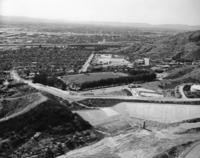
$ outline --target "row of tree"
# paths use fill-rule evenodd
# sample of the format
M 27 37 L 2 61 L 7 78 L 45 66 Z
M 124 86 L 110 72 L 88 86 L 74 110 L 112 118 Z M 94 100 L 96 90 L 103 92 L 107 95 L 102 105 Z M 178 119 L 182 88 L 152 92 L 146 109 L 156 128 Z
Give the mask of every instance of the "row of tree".
M 156 79 L 156 74 L 152 72 L 148 72 L 150 73 L 144 73 L 136 75 L 126 76 L 121 77 L 117 78 L 113 78 L 103 79 L 96 81 L 91 81 L 85 82 L 80 85 L 76 85 L 80 87 L 80 90 L 88 89 L 96 87 L 99 87 L 112 85 L 129 84 L 133 82 L 139 81 L 142 82 L 148 82 Z
M 152 81 L 156 79 L 156 74 L 153 72 L 144 71 L 138 72 L 134 71 L 133 73 L 132 71 L 132 75 L 126 76 L 122 76 L 117 78 L 113 78 L 101 79 L 97 81 L 88 81 L 81 84 L 78 84 L 74 83 L 74 86 L 70 87 L 73 90 L 82 90 L 89 89 L 97 87 L 103 87 L 113 85 L 129 84 L 135 82 L 147 82 Z M 64 90 L 67 88 L 65 83 L 62 82 L 62 81 L 55 77 L 48 77 L 48 76 L 45 72 L 41 72 L 43 73 L 38 74 L 33 78 L 33 82 L 35 83 L 39 83 L 59 88 Z
M 57 78 L 53 76 L 49 77 L 45 72 L 41 72 L 43 73 L 38 74 L 37 73 L 33 79 L 33 83 L 39 83 L 41 84 L 50 86 L 59 88 L 65 90 L 66 88 L 66 84 L 62 82 L 62 81 Z

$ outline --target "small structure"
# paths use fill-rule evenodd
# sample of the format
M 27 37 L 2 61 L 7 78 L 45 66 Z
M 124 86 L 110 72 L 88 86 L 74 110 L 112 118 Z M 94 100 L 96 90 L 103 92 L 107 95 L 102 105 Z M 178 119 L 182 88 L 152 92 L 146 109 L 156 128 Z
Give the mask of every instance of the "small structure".
M 5 80 L 3 83 L 4 86 L 8 86 L 9 84 L 8 80 Z
M 200 92 L 200 85 L 199 85 L 193 84 L 195 85 L 192 85 L 190 89 L 192 93 L 193 92 Z
M 140 65 L 149 66 L 150 64 L 150 58 L 145 58 L 141 59 L 136 59 L 135 62 L 136 65 Z
M 144 64 L 145 66 L 149 66 L 150 64 L 150 58 L 144 58 Z
M 135 64 L 139 65 L 143 65 L 144 64 L 144 60 L 142 59 L 137 59 L 136 61 L 135 59 Z

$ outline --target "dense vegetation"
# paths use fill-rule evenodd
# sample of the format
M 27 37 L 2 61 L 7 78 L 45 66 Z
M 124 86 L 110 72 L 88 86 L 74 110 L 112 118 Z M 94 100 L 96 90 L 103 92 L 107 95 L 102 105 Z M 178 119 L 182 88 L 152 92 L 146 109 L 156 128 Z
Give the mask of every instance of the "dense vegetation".
M 171 89 L 175 87 L 176 86 L 180 85 L 182 83 L 195 83 L 199 84 L 200 82 L 200 67 L 198 66 L 186 66 L 183 68 L 178 68 L 170 71 L 168 76 L 162 81 L 160 83 L 160 87 L 166 89 Z
M 187 74 L 188 73 L 189 73 L 194 70 L 195 66 L 186 66 L 182 68 L 177 68 L 170 71 L 168 76 L 164 78 L 167 79 L 173 79 L 181 77 Z
M 64 90 L 66 89 L 66 84 L 62 81 L 54 76 L 48 76 L 45 72 L 41 72 L 41 73 L 35 75 L 35 77 L 33 79 L 33 83 L 39 83 L 45 85 L 56 87 Z
M 200 60 L 200 32 L 199 30 L 197 31 L 187 32 L 181 33 L 174 35 L 168 35 L 164 37 L 157 38 L 153 41 L 149 40 L 150 41 L 139 41 L 135 42 L 126 49 L 122 50 L 121 53 L 126 54 L 130 59 L 134 60 L 135 58 L 144 57 L 149 57 L 155 61 L 161 61 L 167 58 L 172 58 L 177 61 L 193 61 Z
M 114 78 L 102 79 L 97 81 L 85 82 L 80 85 L 79 85 L 81 90 L 97 87 L 108 86 L 113 85 L 126 84 L 134 82 L 146 82 L 151 81 L 156 79 L 156 77 L 155 73 L 151 72 L 147 73 L 145 73 L 133 75 L 116 78 Z
M 90 54 L 91 52 L 84 50 L 75 50 L 66 48 L 62 48 L 54 47 L 55 48 L 47 47 L 34 47 L 30 48 L 22 48 L 14 50 L 8 50 L 0 51 L 0 69 L 1 71 L 8 70 L 14 67 L 19 69 L 32 71 L 33 72 L 46 71 L 44 72 L 54 74 L 61 73 L 65 73 L 68 71 L 73 69 L 75 71 L 79 70 L 80 68 L 84 63 Z

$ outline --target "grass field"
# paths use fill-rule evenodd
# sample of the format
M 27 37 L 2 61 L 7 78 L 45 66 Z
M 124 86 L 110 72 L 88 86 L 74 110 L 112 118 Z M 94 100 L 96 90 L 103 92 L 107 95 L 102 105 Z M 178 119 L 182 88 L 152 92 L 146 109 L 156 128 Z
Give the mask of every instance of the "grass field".
M 124 76 L 128 76 L 128 74 L 122 73 L 106 72 L 102 72 L 100 73 L 95 73 L 79 74 L 73 75 L 63 76 L 61 77 L 62 81 L 66 83 L 66 84 L 75 83 L 79 84 L 90 81 L 97 81 L 103 79 L 114 78 L 118 78 Z

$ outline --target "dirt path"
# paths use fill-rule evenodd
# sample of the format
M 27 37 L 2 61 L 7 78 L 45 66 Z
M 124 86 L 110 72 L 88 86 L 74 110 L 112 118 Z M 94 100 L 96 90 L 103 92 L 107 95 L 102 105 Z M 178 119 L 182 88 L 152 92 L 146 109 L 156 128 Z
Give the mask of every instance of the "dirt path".
M 32 103 L 28 104 L 30 105 L 26 107 L 22 110 L 11 115 L 7 117 L 4 117 L 0 119 L 0 122 L 6 121 L 19 115 L 21 115 L 27 112 L 28 111 L 29 111 L 41 103 L 46 101 L 47 99 L 47 98 L 39 93 L 37 94 L 40 95 L 40 98 Z

